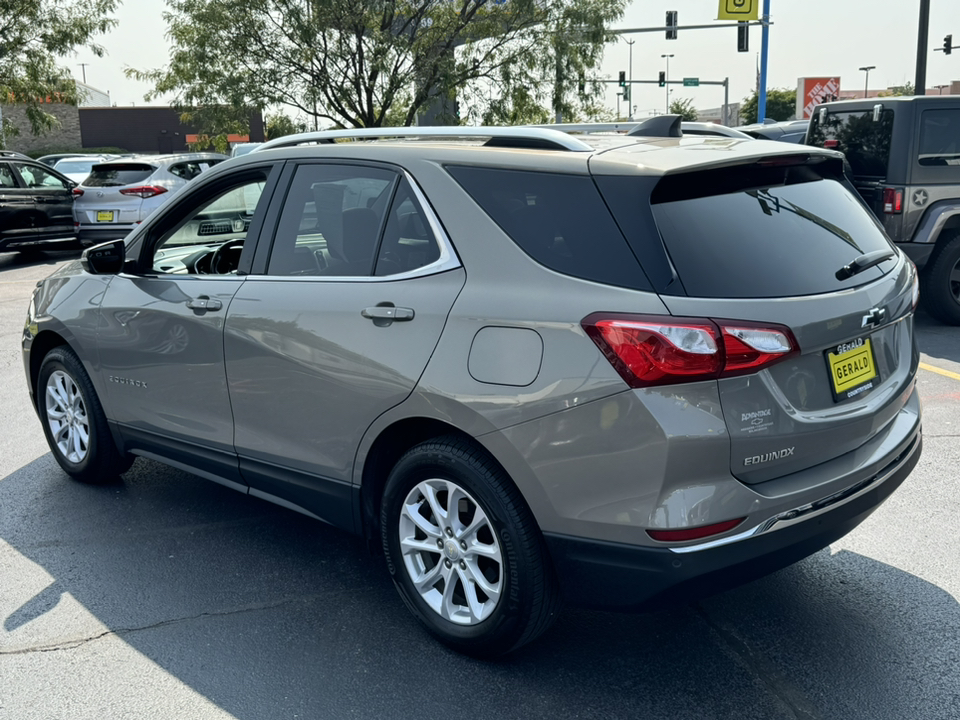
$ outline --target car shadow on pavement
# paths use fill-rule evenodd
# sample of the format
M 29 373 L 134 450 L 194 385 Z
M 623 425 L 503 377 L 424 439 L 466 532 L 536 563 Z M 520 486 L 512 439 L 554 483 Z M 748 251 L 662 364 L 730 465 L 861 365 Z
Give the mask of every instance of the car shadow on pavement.
M 0 656 L 11 671 L 35 653 L 58 649 L 35 662 L 62 663 L 64 673 L 101 672 L 70 656 L 86 644 L 104 643 L 104 629 L 190 688 L 240 720 L 271 718 L 634 718 L 949 718 L 957 703 L 956 648 L 960 646 L 960 606 L 948 592 L 911 574 L 856 553 L 825 550 L 795 566 L 726 594 L 658 614 L 633 616 L 567 609 L 554 629 L 537 642 L 495 663 L 455 655 L 432 640 L 406 611 L 388 579 L 382 558 L 370 556 L 360 540 L 313 520 L 142 458 L 115 485 L 83 486 L 67 479 L 48 453 L 0 481 Z M 117 699 L 90 693 L 86 709 L 74 705 L 70 717 L 93 717 L 95 708 L 118 707 Z M 44 695 L 49 717 L 57 716 L 57 693 Z M 85 613 L 67 612 L 75 600 Z
M 915 326 L 919 347 L 923 353 L 933 358 L 943 359 L 956 363 L 960 363 L 960 327 L 945 324 L 927 314 L 920 306 L 915 316 Z

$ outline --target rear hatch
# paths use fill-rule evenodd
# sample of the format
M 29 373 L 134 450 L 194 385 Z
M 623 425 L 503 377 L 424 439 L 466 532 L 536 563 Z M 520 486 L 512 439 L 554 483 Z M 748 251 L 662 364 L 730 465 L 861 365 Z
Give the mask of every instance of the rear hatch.
M 678 318 L 710 319 L 717 329 L 717 346 L 724 348 L 726 363 L 718 381 L 722 411 L 731 442 L 731 473 L 745 483 L 758 483 L 818 465 L 860 447 L 889 423 L 907 400 L 916 368 L 912 328 L 915 274 L 859 201 L 841 183 L 842 167 L 838 159 L 815 155 L 795 155 L 751 162 L 746 165 L 669 175 L 659 181 L 650 198 L 653 219 L 677 279 L 660 292 L 664 304 Z M 842 269 L 858 261 L 868 267 L 848 276 Z M 745 359 L 734 371 L 731 361 L 741 350 Z
M 94 165 L 89 175 L 79 188 L 84 192 L 75 205 L 77 220 L 82 224 L 135 224 L 141 220 L 141 207 L 144 197 L 153 192 L 147 181 L 156 170 L 154 165 L 143 162 L 113 162 Z

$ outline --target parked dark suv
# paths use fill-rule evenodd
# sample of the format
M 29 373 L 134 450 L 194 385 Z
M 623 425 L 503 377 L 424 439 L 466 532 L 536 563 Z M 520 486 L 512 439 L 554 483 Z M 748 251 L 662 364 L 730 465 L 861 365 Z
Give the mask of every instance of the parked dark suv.
M 77 242 L 73 213 L 75 183 L 54 169 L 37 161 L 0 154 L 0 251 L 13 250 L 28 252 L 61 243 L 73 244 Z
M 424 626 L 450 646 L 477 655 L 497 655 L 534 639 L 554 621 L 559 601 L 624 610 L 663 606 L 726 588 L 803 558 L 855 528 L 904 481 L 920 457 L 922 441 L 912 314 L 918 295 L 915 267 L 895 248 L 846 183 L 839 152 L 738 138 L 593 134 L 578 137 L 555 129 L 462 127 L 341 130 L 283 137 L 201 174 L 122 240 L 95 246 L 36 287 L 24 326 L 23 355 L 28 385 L 54 458 L 69 475 L 89 483 L 117 477 L 141 454 L 357 533 L 382 550 L 400 596 Z
M 807 144 L 843 151 L 848 158 L 857 190 L 883 224 L 887 233 L 921 270 L 922 302 L 930 314 L 946 323 L 960 325 L 960 96 L 919 96 L 915 97 L 879 98 L 829 103 L 816 108 L 810 123 Z

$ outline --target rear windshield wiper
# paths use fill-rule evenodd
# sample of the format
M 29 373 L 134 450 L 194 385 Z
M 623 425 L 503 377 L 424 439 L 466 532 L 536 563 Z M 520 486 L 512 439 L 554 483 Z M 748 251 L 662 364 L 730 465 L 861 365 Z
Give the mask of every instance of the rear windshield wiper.
M 879 250 L 873 252 L 867 253 L 858 257 L 848 264 L 840 268 L 835 274 L 837 279 L 841 281 L 845 280 L 861 272 L 896 256 L 895 252 L 891 250 Z

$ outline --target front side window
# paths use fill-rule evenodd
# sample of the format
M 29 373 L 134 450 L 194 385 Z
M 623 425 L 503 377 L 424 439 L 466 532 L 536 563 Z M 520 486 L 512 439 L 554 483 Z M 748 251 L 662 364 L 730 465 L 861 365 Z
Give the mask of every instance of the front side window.
M 266 181 L 266 176 L 250 179 L 222 190 L 212 198 L 207 198 L 194 207 L 179 207 L 175 216 L 179 221 L 176 226 L 160 232 L 160 237 L 154 246 L 150 266 L 153 272 L 180 274 L 234 274 L 239 266 L 240 256 Z
M 14 166 L 19 173 L 25 185 L 30 188 L 54 188 L 61 189 L 67 187 L 61 179 L 41 168 L 37 166 L 20 163 L 14 163 Z
M 388 207 L 398 180 L 397 173 L 383 169 L 361 166 L 327 164 L 301 165 L 295 174 L 283 206 L 267 270 L 268 275 L 283 276 L 370 276 L 373 272 L 374 262 Z

